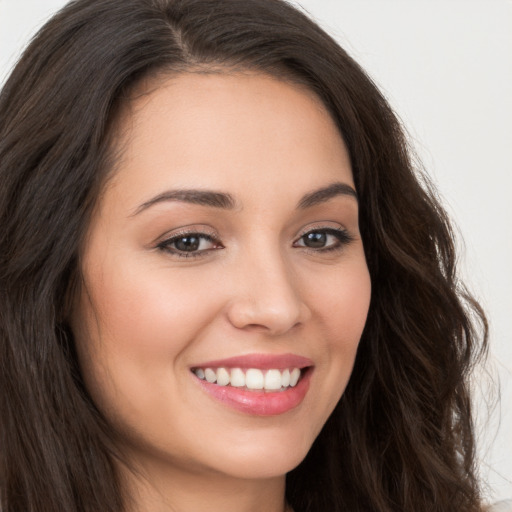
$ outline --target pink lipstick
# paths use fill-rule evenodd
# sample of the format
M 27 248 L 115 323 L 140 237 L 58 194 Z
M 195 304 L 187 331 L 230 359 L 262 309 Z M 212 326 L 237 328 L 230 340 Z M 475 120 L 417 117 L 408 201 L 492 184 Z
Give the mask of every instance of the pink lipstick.
M 313 364 L 311 360 L 294 354 L 282 354 L 278 355 L 264 354 L 251 354 L 206 362 L 191 367 L 194 377 L 203 390 L 212 397 L 228 406 L 245 413 L 262 416 L 266 416 L 282 414 L 295 408 L 302 402 L 308 390 L 313 369 Z

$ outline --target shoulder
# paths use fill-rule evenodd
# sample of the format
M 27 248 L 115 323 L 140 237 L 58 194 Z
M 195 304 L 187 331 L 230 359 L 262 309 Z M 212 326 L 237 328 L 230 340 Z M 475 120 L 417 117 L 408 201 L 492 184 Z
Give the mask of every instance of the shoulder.
M 504 500 L 506 501 L 501 501 L 492 505 L 484 510 L 486 511 L 484 512 L 512 512 L 512 500 Z

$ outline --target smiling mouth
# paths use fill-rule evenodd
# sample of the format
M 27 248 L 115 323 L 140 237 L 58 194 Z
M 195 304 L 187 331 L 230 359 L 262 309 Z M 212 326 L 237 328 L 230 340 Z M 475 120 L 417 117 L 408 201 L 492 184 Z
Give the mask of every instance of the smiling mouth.
M 284 369 L 235 368 L 227 368 L 223 367 L 213 368 L 208 367 L 204 368 L 193 368 L 192 371 L 199 379 L 221 387 L 226 387 L 237 388 L 241 390 L 271 392 L 285 391 L 296 386 L 299 382 L 309 367 L 303 368 L 292 367 Z
M 314 364 L 312 360 L 306 357 L 291 353 L 275 354 L 253 353 L 200 363 L 190 367 L 191 375 L 202 390 L 217 402 L 243 413 L 258 416 L 272 416 L 286 413 L 300 406 L 308 392 L 314 368 Z

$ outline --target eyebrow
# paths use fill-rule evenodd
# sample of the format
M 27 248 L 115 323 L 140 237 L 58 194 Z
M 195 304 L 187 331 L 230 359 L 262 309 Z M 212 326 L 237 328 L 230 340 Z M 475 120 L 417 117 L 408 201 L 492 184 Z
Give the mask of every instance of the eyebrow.
M 138 207 L 133 214 L 134 216 L 154 205 L 162 202 L 173 201 L 184 202 L 204 206 L 225 209 L 234 209 L 237 203 L 231 195 L 227 193 L 204 190 L 188 189 L 182 190 L 170 190 L 156 196 Z
M 231 194 L 222 192 L 194 189 L 185 189 L 181 190 L 170 190 L 156 196 L 140 205 L 131 216 L 137 215 L 143 211 L 158 203 L 172 201 L 184 202 L 209 207 L 231 210 L 236 208 L 238 204 Z M 357 199 L 357 193 L 353 187 L 345 183 L 340 182 L 336 182 L 327 186 L 308 193 L 301 198 L 297 205 L 297 209 L 306 209 L 318 205 L 338 196 L 348 196 Z
M 299 201 L 298 206 L 299 209 L 304 209 L 312 207 L 325 202 L 337 196 L 346 196 L 353 197 L 357 202 L 358 198 L 357 193 L 353 187 L 345 183 L 340 182 L 336 182 L 307 194 Z

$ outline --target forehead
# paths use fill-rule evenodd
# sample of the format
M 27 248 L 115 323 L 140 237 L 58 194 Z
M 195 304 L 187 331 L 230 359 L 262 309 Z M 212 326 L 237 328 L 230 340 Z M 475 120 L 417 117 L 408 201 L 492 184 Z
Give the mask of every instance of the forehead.
M 255 72 L 233 73 L 185 73 L 146 81 L 140 85 L 122 111 L 118 121 L 118 144 L 121 150 L 113 181 L 114 188 L 128 185 L 126 192 L 130 195 L 157 194 L 167 187 L 228 189 L 235 195 L 266 188 L 271 192 L 278 192 L 293 186 L 300 193 L 303 189 L 316 188 L 320 182 L 342 181 L 353 184 L 349 158 L 345 146 L 337 128 L 326 108 L 316 95 L 305 87 Z

